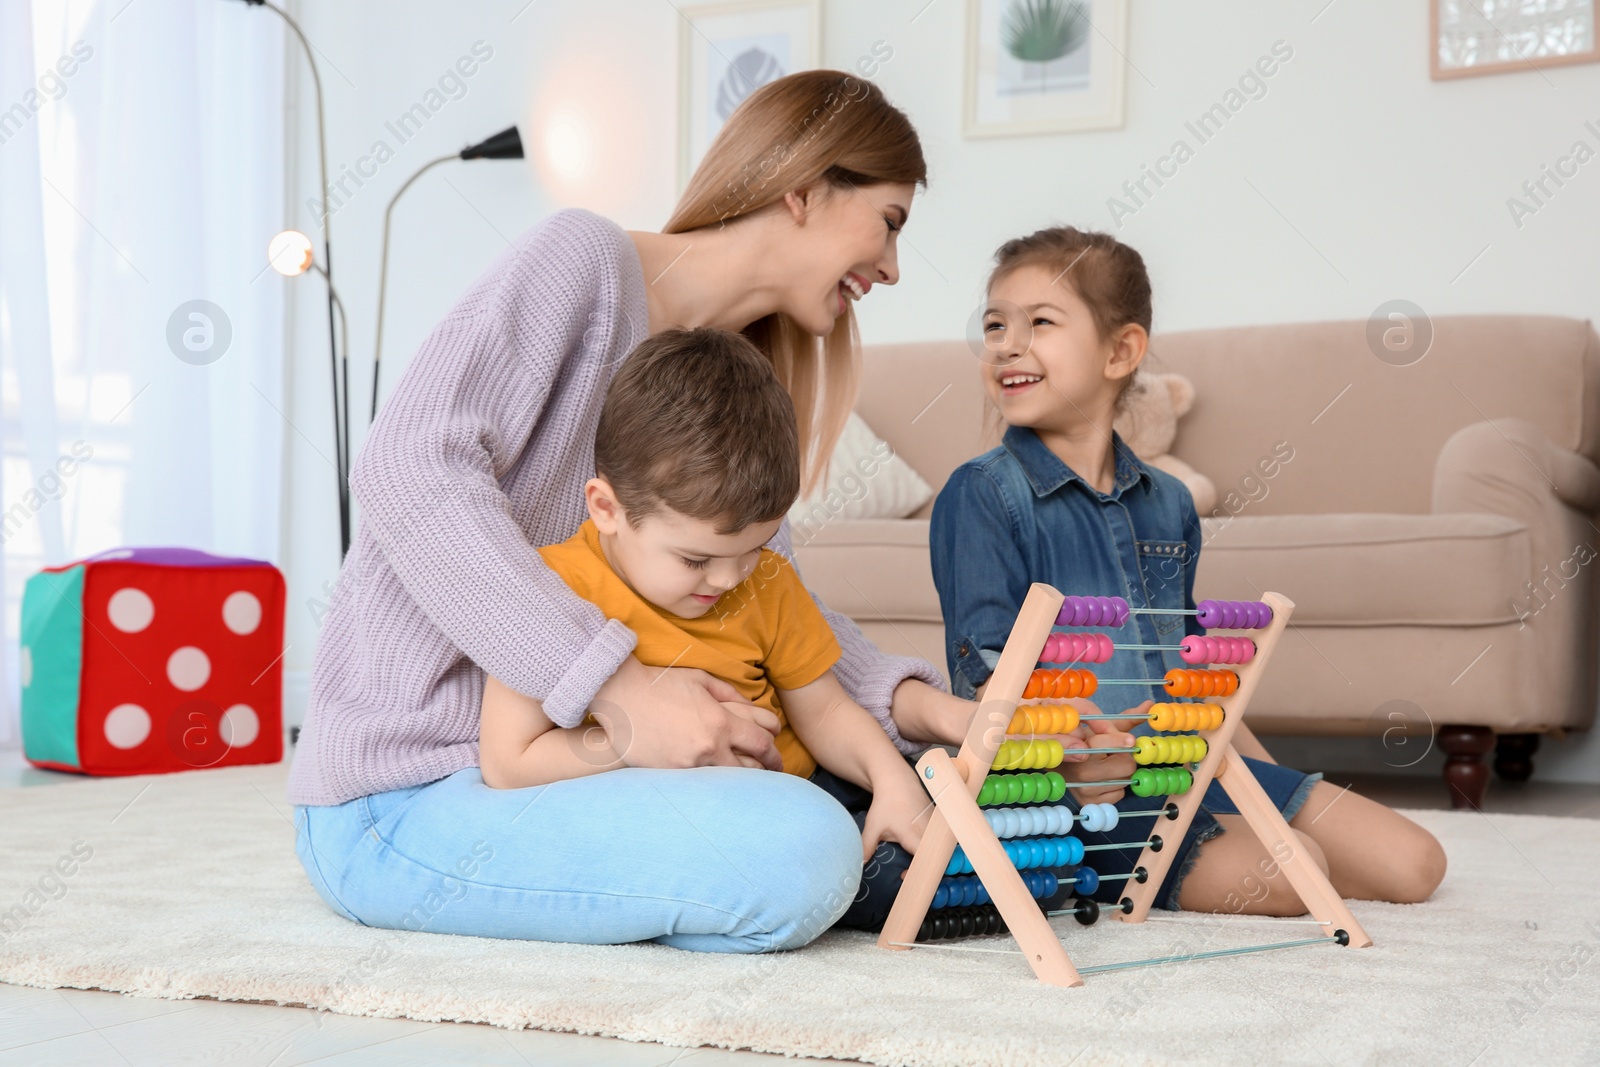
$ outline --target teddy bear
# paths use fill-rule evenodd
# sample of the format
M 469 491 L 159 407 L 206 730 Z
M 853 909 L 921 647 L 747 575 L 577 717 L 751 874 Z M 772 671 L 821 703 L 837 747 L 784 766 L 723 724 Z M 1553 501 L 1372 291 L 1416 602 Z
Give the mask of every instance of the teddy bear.
M 1122 410 L 1114 419 L 1114 429 L 1141 460 L 1178 478 L 1190 491 L 1197 513 L 1202 516 L 1210 514 L 1217 502 L 1216 488 L 1210 479 L 1169 453 L 1176 436 L 1178 419 L 1192 409 L 1195 399 L 1195 386 L 1180 374 L 1141 372 L 1129 392 Z

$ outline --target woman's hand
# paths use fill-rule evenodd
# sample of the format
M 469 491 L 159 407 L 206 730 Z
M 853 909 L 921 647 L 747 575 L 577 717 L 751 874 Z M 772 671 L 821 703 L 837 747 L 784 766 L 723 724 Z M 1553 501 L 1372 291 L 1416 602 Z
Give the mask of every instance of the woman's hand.
M 1127 711 L 1128 718 L 1114 721 L 1098 720 L 1083 723 L 1072 735 L 1086 747 L 1069 755 L 1058 770 L 1069 783 L 1078 783 L 1071 791 L 1075 800 L 1081 805 L 1095 803 L 1117 803 L 1127 793 L 1124 786 L 1095 786 L 1096 782 L 1130 779 L 1136 765 L 1130 753 L 1095 754 L 1094 750 L 1103 748 L 1124 749 L 1133 747 L 1134 740 L 1129 731 L 1146 718 L 1153 701 L 1147 701 Z M 1079 707 L 1082 714 L 1096 714 L 1100 711 L 1087 701 L 1075 701 L 1074 704 L 1087 704 L 1090 710 Z
M 648 668 L 630 655 L 598 692 L 588 711 L 601 725 L 619 757 L 629 766 L 671 768 L 720 765 L 761 767 L 779 772 L 783 766 L 773 742 L 780 728 L 777 717 L 768 710 L 745 702 L 733 685 L 695 668 Z

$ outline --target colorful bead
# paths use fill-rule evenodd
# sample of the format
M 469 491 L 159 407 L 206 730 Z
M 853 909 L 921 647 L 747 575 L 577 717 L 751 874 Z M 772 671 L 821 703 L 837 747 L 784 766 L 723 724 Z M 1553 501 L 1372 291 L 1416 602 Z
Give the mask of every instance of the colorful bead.
M 1202 730 L 1213 730 L 1220 727 L 1224 719 L 1223 709 L 1219 705 L 1200 703 L 1155 703 L 1149 713 L 1149 720 L 1153 729 L 1164 732 Z
M 1024 770 L 1053 768 L 1060 765 L 1064 757 L 1063 746 L 1059 740 L 1051 738 L 1035 740 L 1006 740 L 1000 744 L 991 767 L 998 770 Z
M 1193 665 L 1204 664 L 1239 664 L 1251 662 L 1256 652 L 1256 643 L 1248 638 L 1224 636 L 1220 637 L 1191 635 L 1184 638 L 1180 645 L 1180 656 L 1185 663 Z
M 1067 790 L 1065 780 L 1059 772 L 1053 771 L 1009 774 L 997 774 L 988 776 L 981 787 L 977 799 L 978 806 L 985 807 L 1007 804 L 1057 802 L 1061 800 Z
M 1176 669 L 1166 672 L 1164 684 L 1168 695 L 1200 697 L 1227 696 L 1237 691 L 1239 680 L 1237 673 L 1226 670 Z
M 1079 713 L 1076 708 L 1066 704 L 1036 704 L 1017 708 L 1006 733 L 1013 735 L 1066 734 L 1079 726 Z
M 1097 688 L 1097 678 L 1091 670 L 1080 668 L 1069 668 L 1060 670 L 1036 669 L 1031 673 L 1022 695 L 1023 699 L 1048 698 L 1075 698 L 1092 696 Z
M 1018 837 L 1065 834 L 1070 831 L 1073 820 L 1071 812 L 1062 805 L 1043 805 L 1034 807 L 994 809 L 983 812 L 986 821 L 996 837 L 1003 839 Z M 1094 809 L 1111 805 L 1093 805 Z
M 1078 633 L 1072 634 L 1052 633 L 1047 636 L 1039 658 L 1043 663 L 1104 663 L 1110 659 L 1115 650 L 1110 636 L 1102 633 Z
M 1195 735 L 1185 735 L 1155 737 L 1143 736 L 1135 739 L 1136 750 L 1132 757 L 1139 765 L 1184 763 L 1194 763 L 1204 759 L 1208 749 L 1206 740 Z
M 1099 886 L 1099 876 L 1095 869 L 1081 866 L 1074 874 L 1073 881 L 1076 892 L 1086 895 L 1093 894 Z
M 1178 795 L 1186 792 L 1193 784 L 1192 773 L 1185 768 L 1173 767 L 1142 767 L 1132 772 L 1130 789 L 1136 796 L 1145 797 L 1160 795 Z
M 1204 628 L 1241 629 L 1261 629 L 1269 625 L 1272 619 L 1272 611 L 1269 605 L 1262 602 L 1250 602 L 1206 600 L 1198 604 L 1197 620 Z
M 1064 600 L 1056 621 L 1057 626 L 1101 626 L 1120 627 L 1126 623 L 1129 613 L 1129 604 L 1121 597 L 1101 597 L 1067 596 Z
M 998 934 L 1007 932 L 1007 928 L 995 905 L 988 903 L 965 909 L 946 909 L 924 918 L 915 938 L 918 942 L 941 940 L 962 935 L 961 931 L 964 927 L 968 932 L 965 936 Z

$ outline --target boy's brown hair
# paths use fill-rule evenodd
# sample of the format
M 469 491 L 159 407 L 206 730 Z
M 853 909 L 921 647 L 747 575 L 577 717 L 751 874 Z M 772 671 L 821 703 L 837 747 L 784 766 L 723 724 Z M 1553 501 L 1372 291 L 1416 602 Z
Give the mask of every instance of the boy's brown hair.
M 800 483 L 799 441 L 793 404 L 768 359 L 751 341 L 734 332 L 705 327 L 666 330 L 648 337 L 627 358 L 610 383 L 597 431 L 595 453 L 596 473 L 610 483 L 632 526 L 663 506 L 691 518 L 718 523 L 718 533 L 734 533 L 752 524 L 781 518 L 798 496 Z

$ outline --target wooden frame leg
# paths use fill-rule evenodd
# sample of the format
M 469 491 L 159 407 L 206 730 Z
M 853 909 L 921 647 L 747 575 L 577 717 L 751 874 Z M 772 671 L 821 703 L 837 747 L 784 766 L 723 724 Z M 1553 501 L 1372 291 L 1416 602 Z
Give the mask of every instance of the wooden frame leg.
M 1321 922 L 1328 934 L 1342 928 L 1348 934 L 1350 947 L 1371 947 L 1372 941 L 1318 866 L 1306 856 L 1297 837 L 1242 759 L 1230 745 L 1216 778 L 1314 918 Z
M 918 769 L 968 859 L 1038 978 L 1046 984 L 1071 987 L 1085 984 L 1039 906 L 1025 886 L 1017 870 L 981 813 L 954 761 L 945 751 L 934 747 L 919 760 Z

